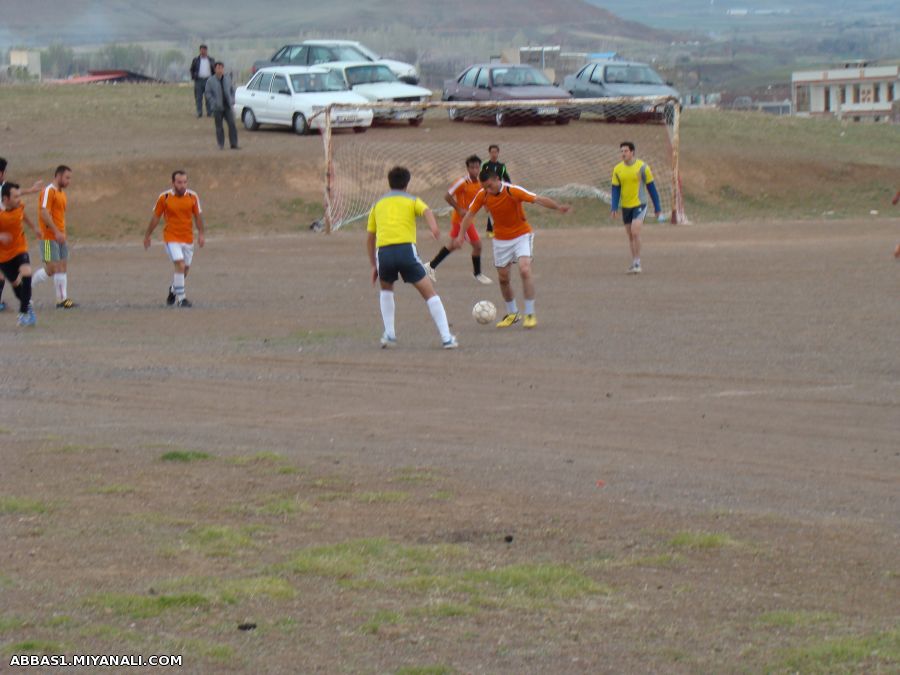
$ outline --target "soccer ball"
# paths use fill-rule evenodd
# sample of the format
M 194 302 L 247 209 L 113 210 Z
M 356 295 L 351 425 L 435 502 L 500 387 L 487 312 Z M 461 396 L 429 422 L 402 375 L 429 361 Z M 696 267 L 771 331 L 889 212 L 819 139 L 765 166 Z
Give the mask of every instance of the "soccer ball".
M 478 324 L 490 324 L 496 317 L 496 307 L 491 301 L 483 300 L 478 302 L 473 306 L 472 313 L 473 317 Z

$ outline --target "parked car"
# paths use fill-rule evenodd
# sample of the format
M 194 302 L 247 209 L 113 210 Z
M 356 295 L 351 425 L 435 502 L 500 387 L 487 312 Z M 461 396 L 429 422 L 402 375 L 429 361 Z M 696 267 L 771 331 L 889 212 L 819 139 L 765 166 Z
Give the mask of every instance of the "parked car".
M 327 63 L 330 69 L 342 78 L 347 88 L 364 97 L 371 103 L 382 102 L 426 102 L 432 98 L 431 90 L 402 82 L 397 77 L 386 65 L 371 62 Z M 425 114 L 425 110 L 396 110 L 373 105 L 375 121 L 404 120 L 414 127 L 421 124 Z
M 376 53 L 359 42 L 344 40 L 308 40 L 298 44 L 288 44 L 279 49 L 270 59 L 256 61 L 253 67 L 253 72 L 263 67 L 275 65 L 315 65 L 334 62 L 365 61 L 386 65 L 396 76 L 399 80 L 414 85 L 419 83 L 419 77 L 415 66 L 404 62 L 382 58 Z
M 665 96 L 677 100 L 680 94 L 662 79 L 649 65 L 637 62 L 616 60 L 599 60 L 590 62 L 573 75 L 567 76 L 562 86 L 576 98 L 608 98 L 658 96 Z M 618 104 L 614 106 L 601 107 L 599 111 L 613 121 L 638 121 L 660 117 L 664 111 L 665 106 L 644 104 L 627 105 Z
M 319 66 L 312 67 L 298 66 L 276 66 L 260 69 L 246 85 L 237 88 L 235 94 L 234 112 L 247 130 L 257 130 L 260 124 L 269 124 L 292 127 L 297 134 L 305 134 L 311 129 L 322 129 L 325 123 L 324 115 L 316 115 L 332 103 L 351 103 L 368 104 L 368 99 L 348 90 L 341 78 L 329 69 Z M 373 122 L 373 113 L 371 108 L 364 107 L 356 109 L 336 110 L 332 118 L 332 127 L 352 127 L 355 132 L 364 132 Z
M 535 121 L 552 120 L 559 124 L 565 124 L 578 117 L 578 111 L 571 107 L 566 107 L 565 103 L 573 98 L 570 93 L 554 85 L 542 71 L 527 65 L 495 64 L 476 64 L 463 71 L 457 78 L 445 81 L 442 96 L 443 101 L 496 101 L 541 100 L 547 103 L 524 111 L 526 118 Z M 450 119 L 457 121 L 467 118 L 492 118 L 498 127 L 521 119 L 522 111 L 499 108 L 486 108 L 477 110 L 451 108 L 448 112 Z

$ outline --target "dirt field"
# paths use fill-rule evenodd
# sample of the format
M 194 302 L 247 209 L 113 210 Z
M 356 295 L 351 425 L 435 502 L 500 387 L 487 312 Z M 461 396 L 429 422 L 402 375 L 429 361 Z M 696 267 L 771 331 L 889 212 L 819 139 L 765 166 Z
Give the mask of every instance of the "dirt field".
M 532 331 L 477 326 L 468 314 L 474 302 L 500 293 L 473 283 L 466 254 L 454 254 L 438 269 L 439 288 L 461 348 L 443 352 L 423 304 L 408 287 L 398 289 L 399 350 L 379 350 L 380 320 L 360 230 L 320 236 L 307 231 L 321 140 L 274 133 L 243 136 L 241 153 L 215 151 L 210 121 L 183 115 L 164 107 L 173 90 L 149 93 L 128 121 L 103 131 L 103 112 L 130 110 L 110 87 L 93 102 L 69 93 L 70 133 L 58 131 L 47 91 L 24 89 L 17 106 L 0 106 L 12 179 L 33 180 L 61 160 L 77 166 L 69 200 L 73 236 L 69 289 L 80 308 L 55 311 L 49 284 L 36 289 L 37 328 L 18 331 L 13 311 L 0 314 L 0 668 L 18 654 L 183 654 L 186 672 L 357 673 L 529 673 L 896 672 L 900 665 L 900 489 L 900 266 L 889 255 L 900 234 L 888 218 L 647 227 L 642 277 L 625 276 L 627 243 L 619 227 L 546 229 L 535 215 L 539 327 Z M 189 311 L 163 306 L 172 270 L 158 242 L 146 253 L 139 240 L 155 196 L 165 185 L 176 156 L 207 204 L 211 234 L 188 279 Z M 440 246 L 419 235 L 423 257 Z

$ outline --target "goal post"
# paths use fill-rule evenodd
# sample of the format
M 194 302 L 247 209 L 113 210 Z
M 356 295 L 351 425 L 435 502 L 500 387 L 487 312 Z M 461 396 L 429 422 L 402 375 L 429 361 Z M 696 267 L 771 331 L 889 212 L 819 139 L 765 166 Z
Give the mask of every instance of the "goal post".
M 570 99 L 560 101 L 425 102 L 350 104 L 333 104 L 321 112 L 326 119 L 322 136 L 325 148 L 324 224 L 327 232 L 364 219 L 373 203 L 388 190 L 386 177 L 391 166 L 405 165 L 413 174 L 409 190 L 422 198 L 439 214 L 450 210 L 444 199 L 449 187 L 466 173 L 465 159 L 474 154 L 487 161 L 489 144 L 500 145 L 500 161 L 506 164 L 513 183 L 554 198 L 610 202 L 611 172 L 620 159 L 620 143 L 630 141 L 636 145 L 636 156 L 650 165 L 664 211 L 672 223 L 686 223 L 679 171 L 680 113 L 678 101 L 665 97 Z M 340 120 L 357 117 L 347 113 L 362 109 L 374 111 L 375 125 L 361 134 L 359 129 L 342 128 Z

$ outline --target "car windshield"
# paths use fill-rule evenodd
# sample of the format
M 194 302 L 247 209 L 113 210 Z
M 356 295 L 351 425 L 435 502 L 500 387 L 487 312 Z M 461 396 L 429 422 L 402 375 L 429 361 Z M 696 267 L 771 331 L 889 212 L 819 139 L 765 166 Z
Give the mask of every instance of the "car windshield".
M 492 73 L 494 87 L 535 86 L 533 85 L 549 86 L 553 83 L 541 72 L 532 68 L 518 68 L 493 68 Z
M 387 66 L 381 65 L 374 65 L 370 66 L 361 66 L 347 67 L 346 72 L 347 80 L 351 86 L 374 83 L 387 83 L 398 82 L 397 78 Z
M 295 74 L 291 75 L 292 86 L 295 93 L 305 93 L 338 91 L 347 90 L 343 80 L 338 74 L 332 71 L 325 73 L 313 73 Z
M 657 73 L 647 66 L 629 65 L 623 66 L 606 66 L 605 79 L 607 83 L 624 84 L 664 85 L 664 83 Z
M 373 60 L 370 56 L 352 46 L 346 45 L 329 46 L 334 55 L 336 61 L 369 61 Z

